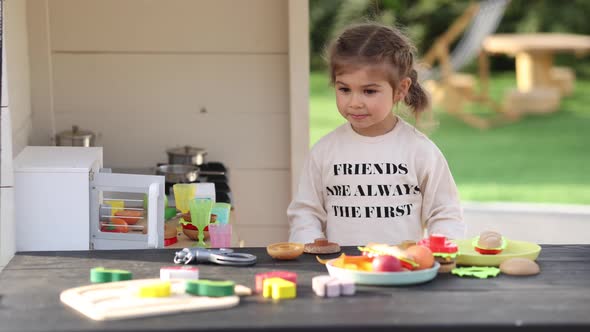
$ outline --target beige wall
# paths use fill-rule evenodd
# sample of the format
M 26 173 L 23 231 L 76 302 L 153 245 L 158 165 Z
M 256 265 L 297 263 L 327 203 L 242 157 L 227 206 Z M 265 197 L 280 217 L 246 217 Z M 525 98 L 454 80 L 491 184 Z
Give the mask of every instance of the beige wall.
M 17 155 L 28 143 L 32 128 L 30 98 L 30 84 L 29 57 L 27 31 L 26 1 L 5 1 L 5 24 L 7 79 L 10 89 L 8 89 L 8 97 L 12 118 L 12 122 L 13 144 L 12 149 L 13 155 Z
M 2 84 L 2 101 L 0 119 L 0 132 L 1 136 L 0 143 L 0 171 L 0 267 L 6 264 L 13 254 L 15 249 L 14 212 L 14 182 L 12 170 L 12 158 L 26 146 L 31 132 L 31 118 L 29 76 L 26 13 L 26 1 L 4 1 L 3 57 Z
M 104 146 L 105 166 L 127 168 L 151 167 L 166 160 L 166 148 L 189 145 L 208 148 L 208 161 L 222 161 L 230 170 L 230 184 L 235 201 L 238 231 L 246 245 L 262 245 L 287 239 L 286 209 L 291 195 L 292 165 L 299 165 L 307 148 L 307 121 L 294 137 L 304 138 L 294 149 L 300 150 L 293 159 L 290 107 L 307 103 L 290 99 L 290 72 L 301 71 L 302 61 L 293 66 L 295 58 L 289 55 L 289 8 L 304 8 L 306 25 L 307 5 L 287 0 L 210 1 L 186 0 L 150 1 L 144 0 L 28 0 L 29 40 L 31 52 L 31 102 L 33 110 L 33 145 L 51 145 L 54 134 L 75 124 L 98 134 L 98 144 Z M 306 75 L 300 75 L 301 89 L 307 90 Z M 304 46 L 299 51 L 304 58 L 308 56 Z M 307 25 L 301 33 L 307 40 Z M 308 112 L 305 104 L 300 112 Z

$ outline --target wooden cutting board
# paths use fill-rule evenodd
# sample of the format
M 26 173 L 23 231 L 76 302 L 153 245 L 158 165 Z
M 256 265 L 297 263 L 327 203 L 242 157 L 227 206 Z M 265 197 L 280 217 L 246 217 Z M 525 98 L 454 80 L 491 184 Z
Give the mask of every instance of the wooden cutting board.
M 193 296 L 184 292 L 185 280 L 171 280 L 171 296 L 159 298 L 141 298 L 135 295 L 137 288 L 143 285 L 161 282 L 161 279 L 141 279 L 126 281 L 96 284 L 65 290 L 60 295 L 61 301 L 65 304 L 94 320 L 112 320 L 139 317 L 185 312 L 231 308 L 239 304 L 239 299 L 237 295 L 222 297 L 213 297 Z

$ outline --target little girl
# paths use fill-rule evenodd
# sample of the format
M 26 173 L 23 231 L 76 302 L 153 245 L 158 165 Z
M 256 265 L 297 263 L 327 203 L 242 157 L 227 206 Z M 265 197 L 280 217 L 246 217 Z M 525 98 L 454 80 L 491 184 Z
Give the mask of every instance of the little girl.
M 287 210 L 291 242 L 308 243 L 323 237 L 343 245 L 364 245 L 370 242 L 397 244 L 407 240 L 417 241 L 423 238 L 425 232 L 443 234 L 450 238 L 463 238 L 465 231 L 458 192 L 446 161 L 439 149 L 424 135 L 392 112 L 395 105 L 402 101 L 416 114 L 428 108 L 428 97 L 417 81 L 417 73 L 414 67 L 414 46 L 402 33 L 393 28 L 372 23 L 353 26 L 344 31 L 330 46 L 328 55 L 331 83 L 336 87 L 336 103 L 339 112 L 348 122 L 319 140 L 311 150 L 303 168 L 297 194 Z

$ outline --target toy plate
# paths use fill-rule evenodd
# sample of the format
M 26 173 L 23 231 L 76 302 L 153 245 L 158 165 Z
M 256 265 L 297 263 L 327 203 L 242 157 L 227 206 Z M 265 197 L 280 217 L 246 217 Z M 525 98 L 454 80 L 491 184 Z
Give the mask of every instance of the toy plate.
M 493 255 L 484 255 L 477 252 L 472 243 L 474 239 L 466 239 L 462 240 L 453 240 L 459 246 L 459 255 L 456 260 L 457 265 L 480 266 L 499 266 L 504 261 L 511 258 L 527 258 L 532 260 L 536 260 L 540 253 L 541 247 L 534 243 L 521 241 L 507 240 L 507 244 L 505 249 L 501 253 Z
M 422 270 L 399 272 L 369 272 L 359 271 L 335 267 L 332 265 L 335 259 L 326 262 L 326 266 L 331 277 L 351 280 L 358 284 L 371 285 L 378 285 L 393 286 L 417 284 L 427 282 L 435 278 L 437 274 L 440 265 L 437 261 L 432 268 Z

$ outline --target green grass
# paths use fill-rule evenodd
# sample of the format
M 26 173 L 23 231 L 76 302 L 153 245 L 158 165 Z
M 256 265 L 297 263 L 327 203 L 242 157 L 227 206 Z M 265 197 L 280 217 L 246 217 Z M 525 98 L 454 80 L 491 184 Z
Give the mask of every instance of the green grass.
M 462 201 L 497 201 L 575 204 L 590 204 L 590 80 L 577 80 L 574 96 L 563 98 L 559 112 L 543 115 L 528 115 L 519 121 L 484 131 L 472 128 L 448 114 L 434 110 L 438 127 L 428 135 L 439 147 L 446 157 L 460 192 Z M 310 85 L 310 139 L 312 144 L 345 121 L 336 110 L 333 91 L 324 73 L 312 73 Z M 514 73 L 492 76 L 491 95 L 499 102 L 505 90 L 515 86 Z M 487 110 L 474 105 L 472 111 L 483 112 Z

